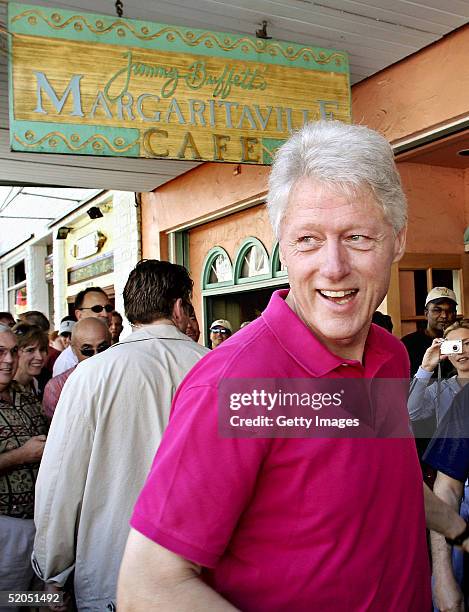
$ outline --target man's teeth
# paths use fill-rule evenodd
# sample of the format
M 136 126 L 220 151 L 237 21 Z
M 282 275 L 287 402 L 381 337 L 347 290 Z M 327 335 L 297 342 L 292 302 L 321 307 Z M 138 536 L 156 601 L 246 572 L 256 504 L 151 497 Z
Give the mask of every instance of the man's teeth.
M 356 292 L 356 291 L 357 290 L 353 289 L 352 290 L 340 291 L 320 290 L 321 294 L 327 297 L 337 298 L 341 298 L 347 296 L 348 296 Z
M 334 301 L 335 304 L 342 305 L 347 303 L 351 300 L 353 296 L 358 290 L 356 289 L 352 289 L 350 290 L 342 290 L 338 291 L 326 290 L 319 290 L 319 293 L 325 297 Z

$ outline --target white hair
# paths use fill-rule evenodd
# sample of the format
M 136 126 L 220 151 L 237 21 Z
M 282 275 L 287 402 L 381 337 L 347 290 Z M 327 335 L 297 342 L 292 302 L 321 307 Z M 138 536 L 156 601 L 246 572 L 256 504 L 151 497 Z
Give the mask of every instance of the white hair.
M 269 216 L 276 238 L 280 238 L 280 226 L 287 207 L 290 192 L 297 181 L 304 177 L 311 178 L 344 192 L 354 191 L 366 188 L 370 190 L 377 202 L 382 208 L 387 219 L 393 227 L 396 233 L 404 227 L 407 221 L 407 203 L 395 163 L 392 148 L 386 139 L 375 131 L 363 126 L 345 124 L 339 121 L 323 120 L 306 124 L 289 138 L 279 149 L 276 154 L 269 179 L 269 191 L 267 197 L 267 204 Z

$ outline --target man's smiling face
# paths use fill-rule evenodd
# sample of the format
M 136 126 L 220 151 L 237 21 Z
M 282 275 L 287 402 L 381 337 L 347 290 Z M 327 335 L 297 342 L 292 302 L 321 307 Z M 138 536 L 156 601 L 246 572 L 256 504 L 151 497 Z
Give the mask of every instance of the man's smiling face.
M 373 313 L 386 294 L 389 283 L 391 264 L 402 256 L 405 243 L 405 228 L 396 236 L 382 209 L 367 189 L 357 190 L 347 193 L 305 177 L 297 182 L 291 192 L 285 215 L 281 224 L 280 248 L 282 260 L 287 266 L 291 289 L 287 302 L 329 350 L 344 357 L 360 359 Z

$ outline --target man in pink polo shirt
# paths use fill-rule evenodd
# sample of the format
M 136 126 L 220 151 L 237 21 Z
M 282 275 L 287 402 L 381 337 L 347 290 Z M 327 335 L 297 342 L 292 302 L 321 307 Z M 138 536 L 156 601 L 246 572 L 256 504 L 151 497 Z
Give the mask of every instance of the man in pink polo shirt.
M 117 608 L 122 612 L 219 610 L 268 611 L 427 611 L 430 606 L 429 570 L 426 550 L 424 508 L 421 477 L 414 441 L 406 436 L 397 438 L 315 437 L 284 438 L 265 435 L 223 437 L 218 430 L 220 386 L 229 379 L 331 379 L 408 378 L 409 362 L 404 346 L 388 332 L 371 324 L 372 315 L 387 293 L 391 267 L 404 253 L 406 226 L 406 203 L 388 141 L 367 128 L 330 121 L 308 124 L 280 149 L 272 169 L 268 200 L 269 214 L 289 276 L 290 290 L 275 292 L 264 314 L 200 361 L 187 376 L 175 396 L 170 422 L 131 520 L 132 528 L 121 570 Z M 405 416 L 400 429 L 407 428 L 405 398 L 396 397 L 396 410 Z M 446 529 L 452 537 L 465 529 L 456 515 L 454 530 Z

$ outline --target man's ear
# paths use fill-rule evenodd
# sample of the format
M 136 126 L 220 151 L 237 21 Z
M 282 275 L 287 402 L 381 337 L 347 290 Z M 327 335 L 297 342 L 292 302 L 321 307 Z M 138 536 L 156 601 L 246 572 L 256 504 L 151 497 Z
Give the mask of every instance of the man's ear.
M 407 225 L 406 225 L 395 235 L 394 250 L 394 254 L 393 263 L 398 262 L 402 257 L 404 255 L 406 243 Z
M 187 321 L 188 316 L 185 305 L 182 298 L 178 298 L 174 303 L 172 313 L 172 320 L 177 327 L 183 326 L 185 328 Z
M 78 321 L 81 317 L 82 315 L 82 311 L 78 309 L 75 309 L 74 312 L 75 317 L 77 320 Z

